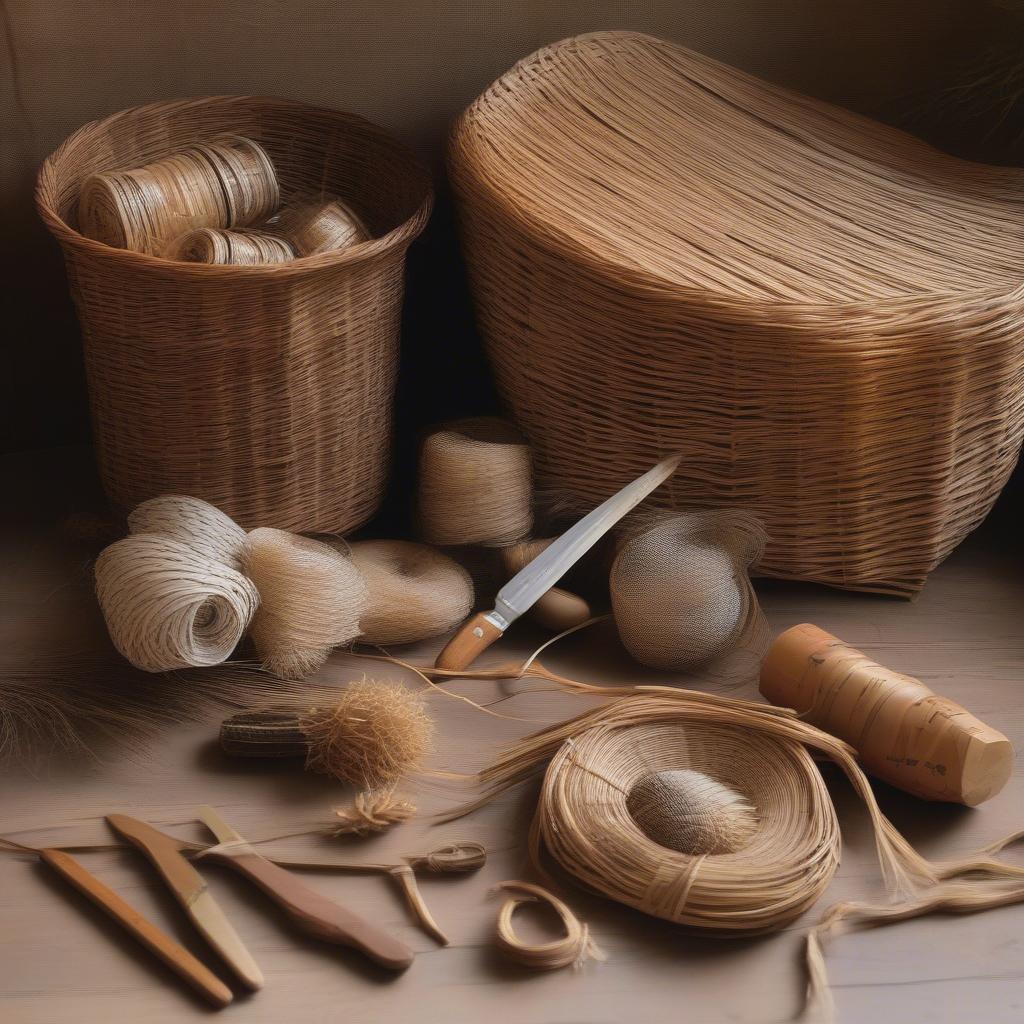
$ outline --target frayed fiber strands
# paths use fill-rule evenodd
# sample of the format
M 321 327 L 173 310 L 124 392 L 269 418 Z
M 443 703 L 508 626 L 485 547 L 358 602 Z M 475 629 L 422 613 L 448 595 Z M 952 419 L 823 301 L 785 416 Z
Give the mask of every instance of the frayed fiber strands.
M 945 156 L 901 132 L 761 81 L 671 43 L 626 31 L 586 35 L 546 47 L 517 64 L 468 109 L 453 130 L 449 158 L 477 315 L 503 398 L 532 445 L 537 482 L 589 508 L 669 450 L 683 453 L 680 471 L 652 504 L 674 510 L 744 507 L 762 519 L 769 537 L 761 573 L 908 596 L 920 590 L 928 574 L 986 515 L 1017 460 L 1024 429 L 1024 170 L 974 165 Z
M 412 153 L 380 128 L 355 115 L 282 100 L 240 96 L 179 100 L 133 108 L 83 126 L 43 162 L 35 197 L 41 217 L 62 246 L 82 333 L 98 463 L 105 492 L 120 512 L 162 493 L 186 493 L 208 500 L 247 529 L 263 526 L 298 532 L 346 533 L 365 523 L 378 508 L 387 479 L 406 251 L 427 223 L 432 203 L 431 178 Z M 162 162 L 191 147 L 208 147 L 228 134 L 257 144 L 275 169 L 283 206 L 311 194 L 330 196 L 357 210 L 372 237 L 362 244 L 284 262 L 249 265 L 190 263 L 120 248 L 89 238 L 77 216 L 79 194 L 87 179 Z
M 1024 900 L 1024 869 L 995 860 L 993 854 L 1016 836 L 959 861 L 930 862 L 917 853 L 881 812 L 851 747 L 799 719 L 792 711 L 735 699 L 659 686 L 606 689 L 566 680 L 571 689 L 617 697 L 601 707 L 527 738 L 476 777 L 484 790 L 480 800 L 449 815 L 456 818 L 544 769 L 544 777 L 528 842 L 534 867 L 547 879 L 544 853 L 584 887 L 644 912 L 712 935 L 748 935 L 778 931 L 812 906 L 826 889 L 839 863 L 841 838 L 835 809 L 810 751 L 820 752 L 840 767 L 869 812 L 884 880 L 895 901 L 890 907 L 839 903 L 807 938 L 808 1015 L 828 1016 L 831 1005 L 821 943 L 846 928 L 882 924 L 942 909 L 974 910 Z M 660 845 L 640 824 L 650 818 L 652 796 L 685 827 L 672 829 L 673 846 Z M 659 778 L 662 795 L 652 792 L 651 777 Z M 720 819 L 715 829 L 704 828 L 710 818 Z M 679 792 L 689 797 L 681 815 Z M 733 821 L 724 831 L 720 826 L 727 816 Z M 690 837 L 691 850 L 678 850 Z

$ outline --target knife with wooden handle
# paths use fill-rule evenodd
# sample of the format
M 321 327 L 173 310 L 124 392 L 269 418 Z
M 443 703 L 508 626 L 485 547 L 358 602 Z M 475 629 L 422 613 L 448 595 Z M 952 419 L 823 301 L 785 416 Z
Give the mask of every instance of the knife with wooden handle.
M 233 992 L 187 950 L 153 924 L 112 890 L 89 872 L 72 856 L 55 849 L 40 849 L 40 859 L 119 923 L 130 934 L 215 1006 L 221 1008 L 232 1002 Z
M 310 888 L 297 876 L 263 857 L 209 806 L 197 808 L 197 814 L 220 842 L 196 855 L 197 859 L 210 859 L 234 869 L 249 879 L 280 905 L 299 928 L 313 937 L 336 944 L 348 946 L 358 950 L 385 968 L 401 972 L 409 967 L 414 955 L 411 949 L 375 925 Z
M 118 833 L 143 852 L 154 865 L 195 926 L 232 969 L 242 982 L 255 991 L 265 984 L 262 972 L 210 893 L 202 877 L 181 853 L 184 844 L 139 820 L 122 814 L 111 814 L 105 819 Z
M 533 606 L 585 554 L 620 520 L 674 473 L 680 461 L 678 456 L 663 461 L 629 484 L 589 513 L 532 560 L 498 591 L 494 610 L 479 613 L 465 623 L 437 657 L 434 668 L 458 672 L 468 667 L 481 653 L 502 636 L 512 623 Z

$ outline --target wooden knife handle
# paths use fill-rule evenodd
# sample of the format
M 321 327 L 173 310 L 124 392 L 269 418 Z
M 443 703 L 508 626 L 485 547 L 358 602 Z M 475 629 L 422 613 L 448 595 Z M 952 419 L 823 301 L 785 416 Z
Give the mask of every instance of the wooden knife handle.
M 502 631 L 487 618 L 485 613 L 478 613 L 464 624 L 440 653 L 435 662 L 435 668 L 452 671 L 458 671 L 469 667 L 480 654 L 503 635 Z
M 117 921 L 137 940 L 219 1009 L 227 1005 L 233 1000 L 233 992 L 193 955 L 149 921 L 69 855 L 53 849 L 41 849 L 39 853 L 41 860 Z
M 232 853 L 211 851 L 203 857 L 226 865 L 245 875 L 281 906 L 300 929 L 312 936 L 328 942 L 351 947 L 360 951 L 382 966 L 397 971 L 405 970 L 413 962 L 413 951 L 383 930 L 305 885 L 298 877 L 256 853 L 242 849 Z

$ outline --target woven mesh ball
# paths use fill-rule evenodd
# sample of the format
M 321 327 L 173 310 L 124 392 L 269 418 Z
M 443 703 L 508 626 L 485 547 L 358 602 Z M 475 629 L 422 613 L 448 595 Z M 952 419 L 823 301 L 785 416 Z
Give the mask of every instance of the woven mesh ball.
M 609 579 L 614 619 L 623 643 L 637 662 L 661 669 L 680 669 L 705 664 L 737 648 L 759 610 L 747 568 L 760 556 L 764 539 L 757 521 L 739 512 L 673 516 L 642 530 L 627 539 L 615 559 Z

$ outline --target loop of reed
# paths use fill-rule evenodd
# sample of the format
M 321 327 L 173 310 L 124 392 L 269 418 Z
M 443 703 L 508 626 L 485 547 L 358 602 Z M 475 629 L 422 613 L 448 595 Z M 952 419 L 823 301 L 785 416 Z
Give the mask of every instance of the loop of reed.
M 544 970 L 555 969 L 571 965 L 579 966 L 588 959 L 605 960 L 604 954 L 592 939 L 587 925 L 579 920 L 567 904 L 542 887 L 525 881 L 510 880 L 499 883 L 492 891 L 513 893 L 503 903 L 499 911 L 496 927 L 496 943 L 500 951 L 508 958 L 524 966 Z M 527 943 L 520 939 L 514 929 L 513 916 L 522 904 L 540 901 L 550 906 L 560 919 L 565 930 L 564 937 L 545 943 Z
M 364 220 L 351 205 L 337 198 L 325 200 L 313 200 L 299 201 L 283 210 L 274 225 L 274 230 L 288 240 L 297 255 L 303 257 L 346 248 L 369 239 L 371 234 Z
M 423 544 L 398 540 L 373 540 L 354 543 L 350 547 L 352 562 L 366 581 L 369 597 L 359 623 L 362 640 L 377 644 L 407 643 L 434 637 L 452 630 L 467 617 L 473 607 L 474 589 L 471 577 L 463 567 L 443 553 Z
M 249 139 L 227 135 L 212 142 L 192 145 L 173 155 L 139 168 L 93 174 L 81 187 L 78 209 L 79 228 L 89 237 L 115 247 L 157 255 L 181 235 L 198 228 L 234 228 L 259 222 L 275 211 L 281 198 L 275 169 L 261 145 Z
M 107 547 L 98 557 L 95 568 L 96 590 L 112 641 L 123 656 L 138 668 L 152 672 L 218 664 L 228 658 L 243 636 L 259 604 L 259 594 L 252 581 L 228 565 L 166 535 L 154 533 L 135 533 Z
M 246 232 L 212 228 L 199 228 L 185 234 L 174 240 L 164 253 L 167 258 L 190 262 L 213 265 L 261 265 L 287 262 L 293 260 L 296 254 L 291 244 L 284 239 L 263 231 L 250 231 Z
M 485 546 L 500 547 L 516 543 L 529 536 L 533 521 L 531 452 L 526 440 L 510 423 L 496 418 L 478 417 L 447 423 L 427 436 L 422 445 L 419 464 L 419 515 L 422 534 L 429 542 L 441 545 L 481 544 Z
M 225 563 L 237 571 L 242 571 L 242 560 L 247 534 L 237 523 L 214 506 L 200 499 L 185 495 L 163 495 L 141 503 L 127 516 L 130 533 L 159 533 L 169 536 L 208 557 Z

